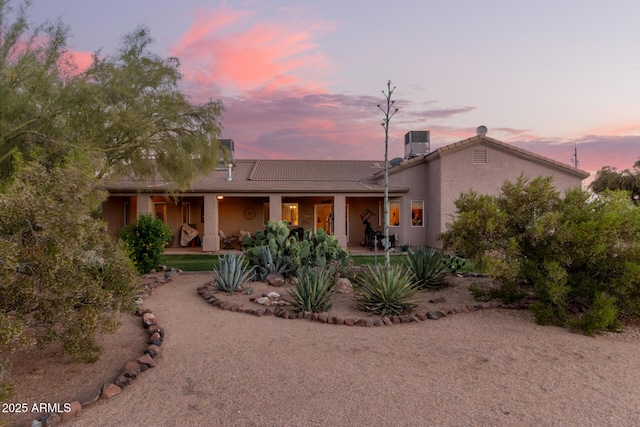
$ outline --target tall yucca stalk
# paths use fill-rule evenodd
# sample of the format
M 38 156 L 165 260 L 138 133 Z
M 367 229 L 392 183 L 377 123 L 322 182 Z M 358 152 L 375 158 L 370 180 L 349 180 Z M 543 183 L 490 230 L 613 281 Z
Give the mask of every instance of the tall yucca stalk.
M 214 267 L 214 277 L 217 289 L 231 293 L 236 291 L 244 283 L 253 279 L 254 275 L 254 269 L 248 267 L 247 263 L 243 254 L 238 254 L 234 252 L 217 257 L 219 260 L 219 267 Z
M 323 268 L 303 268 L 298 270 L 297 275 L 298 280 L 295 286 L 290 287 L 289 292 L 292 298 L 291 303 L 295 310 L 298 311 L 324 312 L 331 308 L 330 298 L 333 292 L 335 285 L 334 278 Z
M 442 287 L 445 283 L 445 277 L 448 275 L 449 271 L 443 261 L 444 261 L 442 253 L 436 249 L 421 247 L 417 247 L 411 250 L 403 257 L 403 262 L 408 269 L 413 273 L 416 279 L 416 285 L 421 288 L 437 288 Z
M 388 267 L 366 265 L 364 269 L 355 279 L 355 284 L 357 305 L 359 309 L 381 315 L 395 315 L 409 312 L 417 303 L 414 296 L 418 289 L 413 282 L 413 274 L 402 265 L 396 265 Z

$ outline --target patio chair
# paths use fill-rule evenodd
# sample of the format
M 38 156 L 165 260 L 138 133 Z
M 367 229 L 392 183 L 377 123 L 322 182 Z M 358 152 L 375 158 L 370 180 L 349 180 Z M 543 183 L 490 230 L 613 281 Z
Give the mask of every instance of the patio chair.
M 229 237 L 226 236 L 222 229 L 219 230 L 220 244 L 223 250 L 224 249 L 235 249 L 233 236 Z

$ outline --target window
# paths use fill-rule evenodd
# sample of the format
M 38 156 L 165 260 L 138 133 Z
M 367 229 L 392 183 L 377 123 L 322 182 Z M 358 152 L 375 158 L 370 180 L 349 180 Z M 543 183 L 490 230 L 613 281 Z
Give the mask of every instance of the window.
M 472 150 L 472 163 L 475 164 L 487 164 L 488 162 L 488 153 L 486 148 L 477 148 Z
M 389 211 L 390 217 L 390 224 L 388 224 L 392 227 L 400 226 L 400 205 L 399 201 L 390 201 L 390 213 Z
M 282 203 L 282 220 L 287 221 L 291 225 L 298 226 L 298 203 Z
M 424 201 L 419 200 L 411 201 L 412 221 L 412 227 L 420 227 L 424 226 Z
M 399 200 L 389 200 L 389 227 L 395 227 L 400 226 L 400 204 Z M 379 202 L 379 226 L 383 227 L 384 223 L 384 202 Z

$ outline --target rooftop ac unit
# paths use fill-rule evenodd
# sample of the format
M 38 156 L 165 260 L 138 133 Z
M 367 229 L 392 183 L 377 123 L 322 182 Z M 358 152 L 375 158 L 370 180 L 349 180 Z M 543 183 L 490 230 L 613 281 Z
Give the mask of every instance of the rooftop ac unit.
M 405 134 L 405 159 L 406 159 L 418 156 L 423 156 L 429 153 L 430 149 L 430 131 L 410 131 Z

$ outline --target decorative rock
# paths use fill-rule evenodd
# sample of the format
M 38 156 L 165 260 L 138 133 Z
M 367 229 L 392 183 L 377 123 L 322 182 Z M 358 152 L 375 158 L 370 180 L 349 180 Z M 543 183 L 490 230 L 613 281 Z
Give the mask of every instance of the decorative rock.
M 393 323 L 389 317 L 386 316 L 381 319 L 384 324 L 388 326 L 394 325 L 393 324 Z
M 43 425 L 48 427 L 53 426 L 55 426 L 61 423 L 61 418 L 59 414 L 55 413 L 51 413 L 44 419 L 44 423 Z
M 303 312 L 299 312 L 296 314 L 296 318 L 298 319 L 302 319 L 306 317 L 305 316 Z
M 391 317 L 391 320 L 393 324 L 397 324 L 401 323 L 399 316 L 395 315 Z
M 164 275 L 165 278 L 169 278 L 178 276 L 179 272 L 180 271 L 173 269 L 169 269 L 171 270 L 167 270 Z
M 285 283 L 283 275 L 278 273 L 270 273 L 265 279 L 268 285 L 276 287 L 280 287 L 284 286 Z
M 279 293 L 275 292 L 269 292 L 266 296 L 269 298 L 273 299 L 280 298 L 281 295 Z
M 427 318 L 429 319 L 436 320 L 440 319 L 440 315 L 435 312 L 430 311 L 426 313 Z
M 305 312 L 304 311 L 303 316 L 305 319 L 310 319 L 312 318 L 312 314 L 314 313 L 311 312 Z
M 366 326 L 366 320 L 361 318 L 356 320 L 355 325 L 360 326 Z
M 129 384 L 131 380 L 131 378 L 124 375 L 121 375 L 117 377 L 114 382 L 117 386 L 122 388 Z
M 353 292 L 353 288 L 351 283 L 349 279 L 347 278 L 341 278 L 337 280 L 335 288 L 335 292 L 340 293 L 349 293 Z
M 130 378 L 135 379 L 140 372 L 140 365 L 141 364 L 136 361 L 130 361 L 125 364 L 124 371 L 124 375 Z
M 152 325 L 148 327 L 147 330 L 151 334 L 155 333 L 156 332 L 160 334 L 160 338 L 164 339 L 164 329 L 162 326 L 158 325 Z
M 237 312 L 239 307 L 237 306 L 239 305 L 233 304 L 232 306 L 231 304 L 230 311 L 235 312 Z
M 329 319 L 327 314 L 325 313 L 318 315 L 318 321 L 320 321 L 322 323 L 328 323 L 328 321 Z
M 354 319 L 349 318 L 344 320 L 344 324 L 348 326 L 354 326 L 355 324 L 355 323 Z
M 340 317 L 339 316 L 335 316 L 333 320 L 333 324 L 339 325 L 343 325 L 344 324 L 344 320 Z
M 311 319 L 313 321 L 317 321 L 319 316 L 319 314 L 314 312 L 313 314 L 312 312 Z
M 151 313 L 150 312 L 148 313 L 143 314 L 143 324 L 148 327 L 149 326 L 157 324 L 157 320 L 155 316 Z
M 447 313 L 446 315 L 445 311 L 441 310 L 437 310 L 436 313 L 442 317 L 446 317 Z
M 149 369 L 149 366 L 145 364 L 140 364 L 140 372 L 144 372 Z
M 264 314 L 267 315 L 272 315 L 273 313 L 271 309 L 268 308 L 264 310 Z
M 152 368 L 156 366 L 155 362 L 152 357 L 148 354 L 144 354 L 146 355 L 140 357 L 136 360 L 142 365 L 140 366 L 145 365 L 150 368 Z
M 440 304 L 446 302 L 446 299 L 442 297 L 439 297 L 431 300 L 429 300 L 429 303 Z
M 263 316 L 265 314 L 265 310 L 259 309 L 254 311 L 254 315 L 258 316 L 259 317 Z
M 161 345 L 151 341 L 153 341 L 156 340 L 161 343 L 162 343 L 162 338 L 158 332 L 153 332 L 155 333 L 152 333 L 149 339 L 149 344 L 152 344 Z
M 411 315 L 410 317 L 410 321 L 413 322 L 419 322 L 419 318 L 415 315 Z
M 406 315 L 401 315 L 403 316 L 399 316 L 400 322 L 400 323 L 407 324 L 405 323 L 410 323 L 411 321 L 410 317 Z
M 262 297 L 255 299 L 255 303 L 263 305 L 265 305 L 266 302 L 269 301 L 269 298 L 265 296 L 266 297 Z
M 490 309 L 492 308 L 492 304 L 489 302 L 484 302 L 486 303 L 482 303 L 481 306 L 482 309 Z
M 373 325 L 376 326 L 383 326 L 384 324 L 382 320 L 383 319 L 377 318 L 373 320 Z
M 270 307 L 272 305 L 271 300 L 267 298 L 267 299 L 264 304 L 266 307 Z
M 110 399 L 121 392 L 121 387 L 118 386 L 114 384 L 105 384 L 102 388 L 101 397 L 106 399 Z
M 147 350 L 156 354 L 156 355 L 160 354 L 160 350 L 161 351 L 159 346 L 152 344 L 148 346 Z M 156 357 L 152 355 L 152 357 L 153 357 L 155 358 Z
M 82 410 L 82 406 L 79 401 L 74 401 L 70 403 L 70 407 L 68 412 L 65 412 L 59 413 L 62 422 L 71 419 L 80 415 Z
M 416 313 L 415 315 L 420 321 L 424 321 L 428 319 L 427 318 L 425 314 L 421 313 Z

